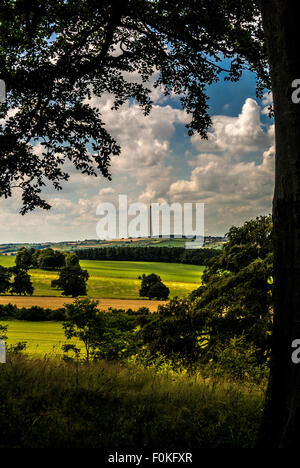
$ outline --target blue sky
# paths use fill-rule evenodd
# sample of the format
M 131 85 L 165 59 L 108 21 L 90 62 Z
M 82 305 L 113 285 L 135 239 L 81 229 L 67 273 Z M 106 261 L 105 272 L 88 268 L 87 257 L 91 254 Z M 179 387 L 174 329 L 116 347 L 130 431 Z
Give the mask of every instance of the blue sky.
M 213 125 L 208 141 L 202 141 L 198 135 L 189 138 L 185 127 L 188 117 L 178 104 L 178 99 L 172 96 L 166 99 L 157 89 L 152 91 L 154 104 L 150 116 L 145 117 L 135 103 L 127 103 L 117 112 L 111 110 L 112 98 L 109 94 L 101 98 L 93 97 L 92 104 L 99 107 L 109 130 L 122 146 L 121 156 L 112 158 L 112 182 L 100 178 L 92 178 L 76 173 L 70 166 L 71 180 L 63 186 L 63 191 L 57 192 L 50 187 L 46 188 L 45 195 L 53 206 L 47 213 L 39 209 L 22 217 L 18 212 L 20 207 L 18 192 L 9 200 L 1 200 L 1 214 L 0 243 L 15 242 L 39 242 L 96 238 L 96 225 L 99 218 L 96 214 L 96 206 L 102 202 L 117 203 L 118 194 L 127 194 L 130 202 L 201 202 L 205 204 L 205 235 L 223 235 L 233 224 L 240 225 L 246 220 L 256 216 L 270 213 L 273 191 L 274 169 L 274 125 L 267 115 L 266 107 L 270 104 L 270 95 L 259 101 L 255 95 L 255 77 L 249 72 L 245 72 L 239 83 L 220 82 L 209 88 L 209 102 Z M 37 155 L 41 149 L 38 144 L 36 149 Z

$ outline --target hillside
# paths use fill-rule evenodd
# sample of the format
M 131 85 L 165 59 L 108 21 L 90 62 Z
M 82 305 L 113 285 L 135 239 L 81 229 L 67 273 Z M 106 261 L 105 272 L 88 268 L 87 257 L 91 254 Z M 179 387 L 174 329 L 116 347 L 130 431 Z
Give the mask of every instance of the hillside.
M 141 281 L 137 278 L 143 274 L 155 273 L 160 276 L 162 280 L 170 289 L 170 297 L 178 296 L 182 297 L 198 287 L 199 285 L 204 267 L 200 266 L 172 263 L 148 262 L 110 261 L 81 260 L 80 265 L 89 272 L 88 289 L 88 296 L 96 298 L 139 299 L 139 290 Z M 58 272 L 38 269 L 31 269 L 29 272 L 35 289 L 34 296 L 61 296 L 61 291 L 51 288 L 51 281 L 58 277 Z M 13 266 L 15 261 L 15 256 L 0 255 L 0 265 L 6 267 Z
M 41 243 L 6 243 L 0 244 L 0 254 L 5 254 L 14 255 L 21 247 L 40 249 L 50 247 L 54 249 L 65 251 L 74 251 L 79 249 L 116 246 L 145 247 L 149 246 L 154 247 L 184 247 L 185 242 L 194 242 L 190 239 L 180 238 L 175 239 L 173 238 L 136 238 L 134 239 L 116 239 L 112 241 L 107 241 L 96 239 L 72 241 L 51 242 Z M 226 240 L 225 238 L 220 237 L 206 236 L 203 247 L 214 248 L 221 248 Z

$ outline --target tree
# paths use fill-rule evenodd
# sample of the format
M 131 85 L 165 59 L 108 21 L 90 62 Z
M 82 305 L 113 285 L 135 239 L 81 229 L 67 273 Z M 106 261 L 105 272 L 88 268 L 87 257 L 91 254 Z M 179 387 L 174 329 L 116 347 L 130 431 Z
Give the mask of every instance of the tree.
M 220 255 L 212 258 L 204 271 L 201 281 L 201 286 L 184 299 L 172 299 L 165 305 L 160 305 L 157 312 L 141 319 L 141 337 L 152 353 L 160 353 L 169 358 L 181 358 L 188 364 L 199 362 L 211 365 L 215 372 L 221 362 L 236 366 L 239 352 L 242 362 L 234 369 L 240 372 L 242 366 L 252 363 L 254 367 L 266 367 L 266 362 L 269 356 L 272 319 L 272 285 L 273 263 L 272 240 L 272 222 L 270 216 L 263 216 L 247 222 L 242 227 L 231 227 L 227 235 L 227 241 Z M 235 359 L 229 360 L 231 350 L 235 355 Z M 244 373 L 250 369 L 244 369 Z
M 273 303 L 272 304 L 273 268 L 272 222 L 270 216 L 262 216 L 247 222 L 242 227 L 231 227 L 227 235 L 227 241 L 220 255 L 210 260 L 203 274 L 201 286 L 190 295 L 191 300 L 194 301 L 194 326 L 199 330 L 205 329 L 209 335 L 208 350 L 209 357 L 213 357 L 218 346 L 225 346 L 233 339 L 242 337 L 249 347 L 252 343 L 256 349 L 256 356 L 258 363 L 264 362 L 270 350 L 270 335 L 272 327 Z
M 0 293 L 4 293 L 7 292 L 10 287 L 10 279 L 12 274 L 11 270 L 0 265 Z
M 157 275 L 152 273 L 148 275 L 143 274 L 139 279 L 142 279 L 141 286 L 138 294 L 142 297 L 147 297 L 150 299 L 161 299 L 166 300 L 169 295 L 169 289 L 162 283 L 161 278 Z
M 51 248 L 47 248 L 40 251 L 37 257 L 37 266 L 42 269 L 59 269 L 65 266 L 65 254 L 62 252 L 55 250 Z
M 64 332 L 67 339 L 78 338 L 84 345 L 86 356 L 86 360 L 89 361 L 93 350 L 98 345 L 102 338 L 104 331 L 104 323 L 103 314 L 97 309 L 98 302 L 87 298 L 85 299 L 77 299 L 71 304 L 64 304 L 66 312 L 66 318 L 63 324 Z M 73 349 L 74 350 L 79 351 L 77 348 L 66 346 L 65 350 Z
M 16 114 L 10 117 L 0 135 L 0 194 L 9 198 L 15 185 L 21 189 L 23 202 L 22 214 L 38 206 L 48 209 L 50 205 L 39 196 L 46 178 L 58 189 L 68 175 L 61 167 L 65 158 L 72 161 L 77 169 L 89 174 L 101 173 L 110 179 L 108 156 L 118 154 L 120 150 L 116 142 L 106 131 L 99 112 L 83 101 L 85 96 L 91 96 L 91 88 L 98 97 L 105 91 L 115 95 L 115 109 L 129 98 L 137 99 L 147 115 L 151 106 L 146 84 L 149 77 L 157 72 L 156 86 L 162 84 L 167 95 L 172 90 L 181 96 L 181 102 L 191 116 L 190 131 L 197 131 L 204 137 L 211 122 L 208 113 L 206 86 L 217 81 L 220 74 L 236 82 L 246 66 L 258 76 L 258 96 L 262 94 L 263 88 L 273 89 L 274 103 L 276 152 L 275 189 L 273 208 L 274 234 L 274 321 L 272 366 L 268 400 L 261 440 L 265 447 L 297 446 L 300 400 L 299 368 L 291 362 L 291 342 L 300 336 L 300 296 L 299 291 L 300 265 L 300 187 L 299 142 L 300 106 L 291 99 L 295 80 L 300 80 L 300 61 L 297 44 L 300 3 L 295 0 L 159 0 L 45 1 L 33 0 L 26 2 L 3 2 L 0 11 L 0 72 L 7 85 L 7 103 L 1 106 L 3 118 L 9 109 L 18 108 Z M 143 84 L 126 80 L 124 73 L 138 70 Z M 32 145 L 40 139 L 43 154 L 37 156 Z M 220 57 L 225 57 L 230 64 L 225 70 Z M 91 140 L 94 154 L 90 156 L 88 149 Z
M 149 298 L 150 299 L 167 300 L 170 292 L 168 287 L 164 285 L 161 281 L 158 281 L 150 287 L 147 294 Z
M 27 294 L 32 295 L 34 291 L 34 288 L 32 284 L 30 276 L 27 272 L 28 271 L 15 267 L 11 268 L 11 269 L 14 276 L 13 282 L 11 283 L 10 292 L 13 294 L 25 295 Z
M 155 284 L 158 282 L 161 282 L 161 278 L 157 275 L 153 273 L 148 275 L 143 274 L 142 277 L 140 277 L 138 278 L 142 280 L 141 285 L 141 287 L 139 291 L 139 295 L 142 297 L 148 297 L 148 293 L 150 288 Z
M 202 351 L 202 346 L 207 340 L 207 332 L 202 330 L 202 328 L 196 328 L 194 320 L 194 305 L 192 300 L 186 298 L 182 299 L 174 298 L 165 304 L 159 306 L 157 311 L 139 318 L 140 328 L 139 336 L 146 345 L 152 355 L 162 354 L 169 359 L 182 360 L 188 365 L 199 361 Z
M 27 270 L 33 266 L 33 254 L 35 253 L 35 249 L 31 248 L 30 249 L 22 248 L 17 252 L 16 256 L 15 263 L 17 267 L 22 269 Z
M 78 255 L 74 252 L 66 254 L 65 259 L 65 265 L 68 266 L 74 266 L 79 265 L 79 259 Z
M 298 20 L 300 12 L 300 3 L 293 0 L 263 0 L 259 2 L 262 15 L 265 40 L 271 76 L 271 84 L 274 100 L 276 156 L 275 183 L 275 192 L 273 202 L 274 244 L 274 318 L 271 374 L 263 426 L 261 430 L 260 444 L 265 447 L 297 447 L 299 435 L 300 387 L 299 378 L 300 368 L 291 361 L 292 341 L 300 336 L 300 296 L 299 292 L 300 276 L 300 237 L 299 233 L 300 217 L 299 205 L 300 195 L 300 168 L 298 163 L 300 154 L 300 136 L 299 132 L 300 116 L 300 107 L 292 100 L 293 82 L 300 77 L 300 59 L 295 47 L 298 42 Z
M 74 297 L 87 294 L 86 285 L 89 275 L 87 271 L 81 269 L 80 265 L 72 265 L 70 266 L 66 266 L 61 269 L 59 274 L 59 278 L 51 281 L 51 287 L 61 289 L 63 295 L 70 295 Z
M 34 268 L 38 268 L 38 259 L 40 254 L 40 250 L 35 250 L 35 251 L 32 256 L 32 267 Z

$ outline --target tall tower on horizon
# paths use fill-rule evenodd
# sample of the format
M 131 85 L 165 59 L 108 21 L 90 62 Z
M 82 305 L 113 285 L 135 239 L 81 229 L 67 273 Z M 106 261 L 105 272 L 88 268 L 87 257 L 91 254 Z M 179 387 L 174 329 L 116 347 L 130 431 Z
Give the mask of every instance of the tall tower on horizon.
M 152 230 L 152 206 L 151 206 L 152 204 L 150 203 L 150 238 L 152 238 L 152 233 L 153 235 Z

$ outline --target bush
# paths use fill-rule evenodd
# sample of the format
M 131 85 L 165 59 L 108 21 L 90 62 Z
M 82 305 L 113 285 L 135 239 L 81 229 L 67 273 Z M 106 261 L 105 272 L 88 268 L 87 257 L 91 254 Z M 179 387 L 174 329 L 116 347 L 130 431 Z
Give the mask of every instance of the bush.
M 0 304 L 0 318 L 3 319 L 12 319 L 17 317 L 18 311 L 19 310 L 17 306 L 10 303 L 6 304 Z
M 17 354 L 22 353 L 25 349 L 26 351 L 27 343 L 26 341 L 21 341 L 23 342 L 17 342 L 16 344 L 8 346 L 7 351 L 8 353 Z
M 47 310 L 39 306 L 33 306 L 29 308 L 22 307 L 24 308 L 19 309 L 17 316 L 18 320 L 39 321 L 43 321 L 47 320 Z
M 10 303 L 8 304 L 0 304 L 0 319 L 5 320 L 10 320 L 14 319 L 16 320 L 39 321 L 63 321 L 65 318 L 65 308 L 51 309 L 45 309 L 39 306 L 33 306 L 29 308 L 19 308 L 15 305 Z
M 221 377 L 225 377 L 236 380 L 251 380 L 258 383 L 265 379 L 267 379 L 269 371 L 267 364 L 258 364 L 257 357 L 257 349 L 255 345 L 248 342 L 244 336 L 231 338 L 228 344 L 223 346 L 219 344 L 215 352 L 215 359 L 210 361 L 209 369 L 212 374 Z
M 159 306 L 157 312 L 145 316 L 141 316 L 139 322 L 141 328 L 139 334 L 144 344 L 153 356 L 162 355 L 167 359 L 176 360 L 174 361 L 182 360 L 189 366 L 199 360 L 207 341 L 207 334 L 203 334 L 201 328 L 199 331 L 195 326 L 193 314 L 193 304 L 188 299 L 180 299 L 174 298 L 166 304 Z
M 129 357 L 140 353 L 143 346 L 143 342 L 139 335 L 139 322 L 141 318 L 149 315 L 149 309 L 144 307 L 143 307 L 136 311 L 117 309 L 111 309 L 107 312 L 103 312 L 104 322 L 104 331 L 100 345 L 95 352 L 94 357 L 97 359 L 104 359 L 111 360 L 126 361 Z
M 49 311 L 47 320 L 52 321 L 64 321 L 66 317 L 65 312 L 65 308 L 57 308 L 59 309 L 49 310 Z

